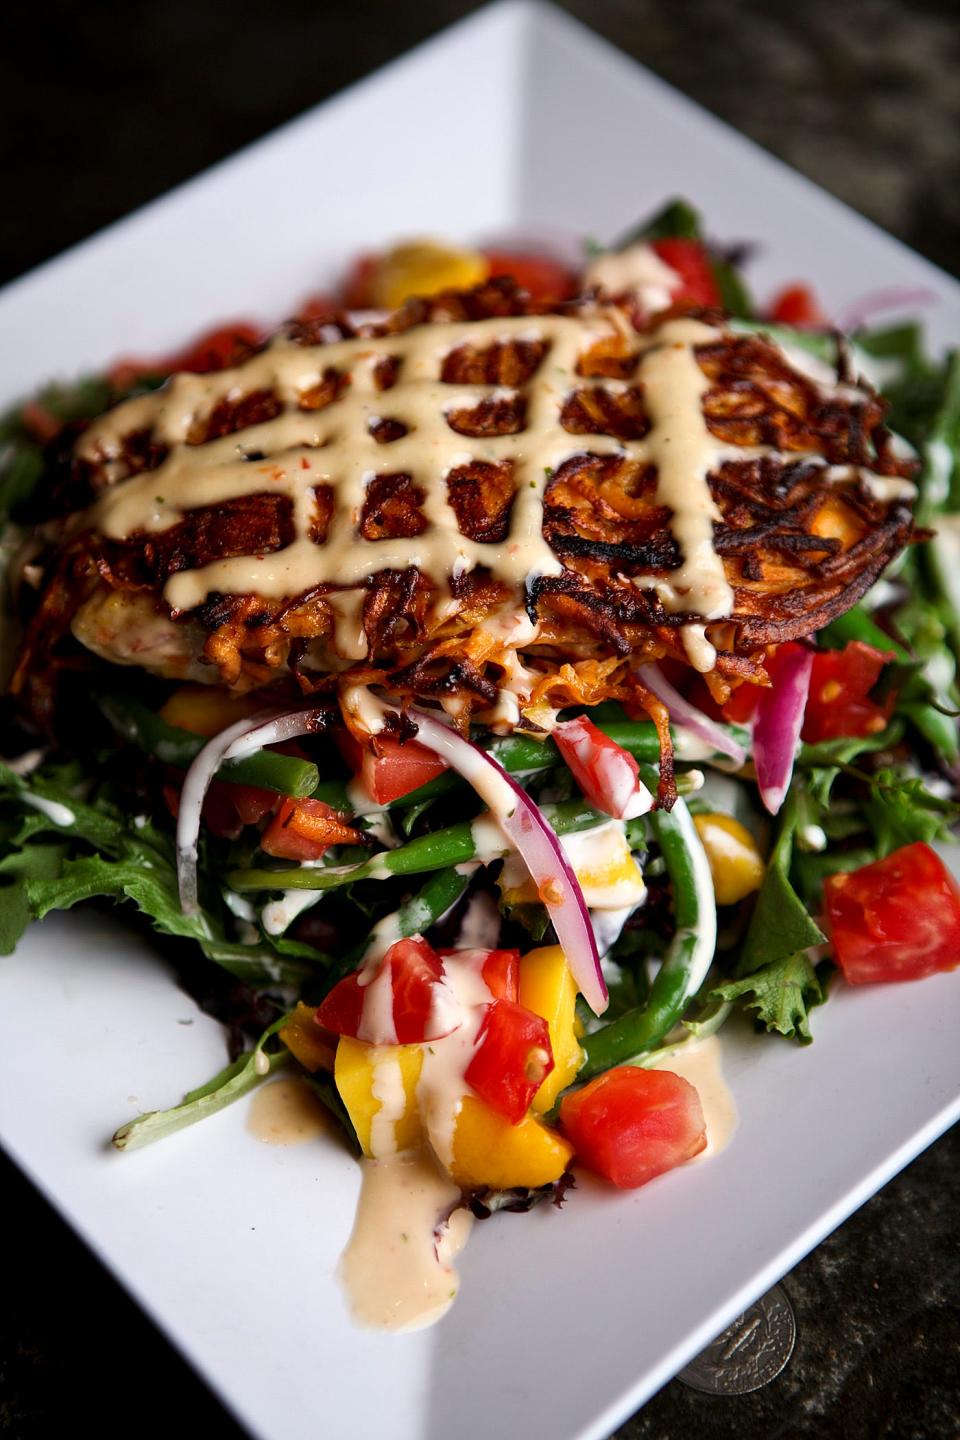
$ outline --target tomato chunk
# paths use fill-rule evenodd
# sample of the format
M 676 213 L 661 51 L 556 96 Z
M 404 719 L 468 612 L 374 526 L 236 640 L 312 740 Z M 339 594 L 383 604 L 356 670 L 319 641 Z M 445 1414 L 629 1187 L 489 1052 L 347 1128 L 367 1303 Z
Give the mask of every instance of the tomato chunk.
M 317 1010 L 316 1021 L 322 1027 L 334 1033 L 361 1039 L 372 1044 L 413 1044 L 440 1038 L 457 1027 L 460 1021 L 450 1022 L 450 1007 L 436 1005 L 437 991 L 443 980 L 443 960 L 424 939 L 417 937 L 395 942 L 386 952 L 374 976 L 367 985 L 361 985 L 357 972 L 346 977 L 330 991 Z
M 810 288 L 802 284 L 796 284 L 785 288 L 776 295 L 771 303 L 769 317 L 774 322 L 798 328 L 817 328 L 827 325 L 827 318 Z
M 495 949 L 491 950 L 443 949 L 438 952 L 442 958 L 455 957 L 462 959 L 468 958 L 478 965 L 488 990 L 495 999 L 518 1000 L 520 955 L 519 950 Z
M 675 302 L 701 306 L 717 306 L 722 304 L 722 298 L 708 253 L 701 242 L 687 237 L 668 237 L 653 242 L 652 247 L 661 260 L 680 276 L 680 284 L 673 289 L 672 296 Z
M 618 818 L 622 818 L 638 790 L 639 768 L 636 759 L 605 734 L 585 716 L 555 725 L 552 736 L 584 796 L 593 807 Z
M 540 254 L 492 250 L 484 252 L 489 262 L 491 278 L 509 275 L 536 300 L 552 300 L 569 298 L 575 291 L 576 283 L 574 274 L 569 268 L 550 257 Z
M 475 1052 L 465 1073 L 467 1082 L 480 1098 L 515 1125 L 523 1120 L 538 1089 L 554 1066 L 549 1030 L 546 1020 L 512 1001 L 500 999 L 489 1005 L 477 1036 Z
M 879 732 L 886 726 L 894 704 L 894 696 L 889 694 L 881 705 L 868 697 L 887 662 L 895 658 L 894 652 L 882 652 L 863 642 L 851 641 L 842 650 L 820 651 L 814 657 L 810 688 L 802 732 L 803 740 L 813 743 L 838 737 L 864 737 Z
M 562 1100 L 560 1115 L 562 1128 L 573 1145 L 578 1161 L 620 1188 L 635 1188 L 698 1154 L 706 1145 L 705 1123 L 698 1093 L 688 1081 L 669 1071 L 623 1066 L 608 1071 Z
M 270 811 L 280 798 L 276 792 L 255 787 L 215 780 L 209 786 L 204 799 L 202 810 L 203 823 L 211 831 L 222 838 L 237 839 L 245 825 L 258 823 Z M 183 772 L 172 769 L 168 770 L 162 790 L 164 800 L 171 815 L 176 819 L 179 814 Z
M 939 856 L 926 843 L 916 842 L 854 872 L 830 875 L 823 886 L 832 951 L 849 984 L 858 984 L 919 979 L 937 972 L 953 970 L 960 962 L 960 889 Z
M 186 349 L 168 356 L 151 359 L 128 359 L 117 362 L 110 371 L 111 382 L 120 389 L 125 388 L 142 375 L 166 375 L 178 372 L 208 373 L 224 369 L 245 359 L 252 349 L 263 340 L 263 333 L 260 328 L 246 322 L 236 322 L 220 326 L 202 336 Z
M 338 736 L 338 743 L 346 761 L 362 781 L 368 793 L 378 805 L 389 805 L 439 776 L 448 767 L 438 756 L 414 740 L 402 741 L 393 736 L 382 734 L 372 737 L 368 744 L 362 747 L 349 732 L 344 730 Z
M 226 782 L 225 787 L 241 822 L 245 825 L 256 824 L 272 811 L 280 798 L 275 791 L 252 786 Z
M 359 832 L 348 824 L 328 805 L 321 801 L 309 798 L 296 800 L 286 796 L 260 842 L 261 848 L 268 854 L 281 858 L 299 861 L 319 859 L 331 844 L 360 843 L 362 838 Z

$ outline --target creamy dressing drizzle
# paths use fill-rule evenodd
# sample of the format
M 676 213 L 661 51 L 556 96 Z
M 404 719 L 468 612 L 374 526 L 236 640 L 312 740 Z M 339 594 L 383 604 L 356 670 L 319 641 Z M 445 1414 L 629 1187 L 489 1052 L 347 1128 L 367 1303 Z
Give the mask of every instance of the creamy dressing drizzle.
M 470 1212 L 461 1206 L 460 1191 L 427 1152 L 408 1152 L 362 1162 L 363 1183 L 352 1235 L 340 1263 L 340 1277 L 355 1319 L 372 1328 L 395 1331 L 414 1330 L 434 1323 L 448 1310 L 459 1288 L 459 1278 L 452 1263 L 465 1243 L 473 1220 Z
M 76 816 L 70 808 L 61 802 L 26 791 L 18 797 L 26 804 L 43 814 L 57 826 L 63 828 L 67 828 L 75 823 Z
M 374 1155 L 381 1158 L 397 1152 L 396 1125 L 403 1116 L 406 1106 L 406 1095 L 400 1063 L 395 1053 L 383 1048 L 376 1050 L 373 1060 L 372 1094 L 380 1103 L 371 1120 L 370 1147 Z
M 283 1077 L 260 1088 L 253 1097 L 247 1117 L 247 1130 L 263 1143 L 279 1146 L 289 1146 L 303 1143 L 330 1132 L 328 1115 L 319 1099 L 311 1093 L 301 1080 L 291 1077 Z
M 707 1146 L 691 1163 L 697 1163 L 718 1153 L 730 1143 L 737 1125 L 737 1114 L 735 1101 L 724 1079 L 722 1068 L 722 1049 L 720 1036 L 714 1035 L 701 1040 L 683 1042 L 674 1053 L 666 1055 L 657 1068 L 676 1073 L 693 1085 L 698 1092 L 705 1119 Z
M 202 376 L 177 374 L 163 390 L 124 403 L 89 427 L 78 444 L 80 455 L 102 462 L 120 454 L 125 436 L 149 427 L 171 451 L 160 467 L 108 488 L 93 508 L 91 520 L 110 539 L 163 530 L 180 521 L 185 510 L 266 491 L 279 492 L 292 502 L 296 537 L 285 549 L 266 555 L 232 557 L 169 577 L 164 596 L 176 610 L 190 610 L 212 591 L 288 597 L 322 586 L 333 586 L 337 649 L 348 659 L 364 658 L 363 583 L 380 570 L 416 566 L 437 583 L 482 564 L 518 594 L 531 576 L 558 574 L 564 568 L 542 536 L 543 494 L 548 475 L 576 453 L 625 454 L 658 467 L 657 501 L 669 507 L 683 562 L 677 572 L 655 583 L 666 607 L 719 618 L 729 613 L 733 597 L 711 539 L 717 513 L 705 476 L 725 452 L 707 429 L 700 401 L 709 383 L 696 361 L 695 346 L 718 338 L 718 330 L 686 317 L 668 321 L 649 337 L 636 336 L 619 310 L 609 305 L 579 316 L 505 317 L 476 322 L 424 325 L 399 335 L 338 341 L 321 347 L 301 347 L 281 338 L 240 368 Z M 525 391 L 527 421 L 521 434 L 473 439 L 458 435 L 447 422 L 448 412 L 502 392 L 503 386 L 446 384 L 439 379 L 443 357 L 461 345 L 524 339 L 544 341 L 549 351 Z M 570 435 L 559 424 L 560 411 L 574 386 L 616 388 L 624 382 L 576 377 L 577 360 L 595 341 L 626 334 L 636 349 L 651 431 L 642 442 Z M 446 474 L 470 460 L 511 460 L 516 490 L 508 537 L 500 544 L 472 541 L 461 534 L 446 492 Z M 386 470 L 410 472 L 424 492 L 425 533 L 413 538 L 367 541 L 357 532 L 367 484 Z M 194 445 L 187 443 L 191 429 L 223 400 L 261 389 L 273 391 L 285 407 L 278 417 L 242 432 Z M 318 413 L 298 409 L 299 399 L 332 367 L 351 380 L 340 398 Z M 325 543 L 311 540 L 315 486 L 331 485 L 336 500 Z M 368 433 L 372 420 L 387 412 L 407 425 L 409 433 L 384 448 Z M 399 383 L 385 393 L 375 390 L 376 365 L 389 356 L 400 363 Z M 694 653 L 705 664 L 708 647 L 695 636 Z M 502 723 L 513 718 L 513 706 L 505 696 Z M 245 462 L 240 446 L 266 460 Z
M 78 441 L 79 456 L 106 465 L 121 455 L 125 437 L 149 427 L 170 452 L 162 465 L 107 488 L 87 518 L 113 540 L 168 529 L 190 508 L 215 505 L 263 491 L 280 493 L 292 502 L 295 537 L 285 549 L 265 555 L 237 556 L 171 575 L 163 593 L 173 609 L 186 612 L 211 593 L 258 593 L 276 600 L 324 588 L 334 616 L 334 644 L 343 660 L 363 659 L 368 651 L 362 616 L 366 581 L 380 570 L 418 567 L 438 588 L 435 619 L 456 612 L 448 578 L 482 565 L 517 595 L 532 577 L 559 574 L 564 568 L 542 535 L 543 497 L 548 475 L 576 454 L 620 454 L 657 467 L 657 503 L 668 508 L 682 563 L 668 576 L 634 576 L 634 583 L 655 590 L 666 610 L 718 620 L 730 615 L 734 597 L 713 542 L 713 525 L 720 518 L 706 478 L 722 461 L 775 454 L 771 448 L 724 446 L 709 433 L 701 403 L 710 383 L 697 362 L 696 347 L 718 339 L 722 331 L 690 317 L 669 318 L 650 334 L 637 336 L 618 307 L 604 303 L 578 315 L 498 317 L 482 321 L 426 324 L 397 335 L 357 338 L 309 348 L 280 337 L 243 366 L 207 375 L 177 374 L 162 390 L 126 401 L 93 423 Z M 524 393 L 526 427 L 517 435 L 472 438 L 459 435 L 448 424 L 449 412 L 508 392 L 504 386 L 447 384 L 439 379 L 444 357 L 466 343 L 480 346 L 510 339 L 544 341 L 548 351 Z M 563 404 L 574 388 L 618 389 L 626 382 L 576 376 L 577 361 L 597 340 L 627 336 L 639 360 L 636 373 L 652 429 L 643 441 L 568 434 L 559 423 Z M 508 536 L 503 543 L 477 542 L 462 535 L 447 496 L 446 477 L 453 468 L 471 461 L 511 461 L 516 489 Z M 409 472 L 422 490 L 426 531 L 418 537 L 368 541 L 357 529 L 368 483 L 384 472 Z M 188 444 L 190 432 L 221 403 L 260 390 L 273 392 L 284 406 L 277 418 L 201 444 Z M 348 381 L 340 397 L 321 411 L 301 410 L 298 402 L 332 368 Z M 700 622 L 680 628 L 689 659 L 698 670 L 712 669 L 716 654 Z M 489 720 L 504 729 L 516 723 L 524 686 L 519 676 L 509 678 Z M 316 485 L 333 488 L 333 512 L 325 542 L 311 539 Z M 856 474 L 878 499 L 908 497 L 913 487 L 857 469 Z M 536 632 L 524 615 L 510 633 L 511 607 L 504 607 L 504 647 L 528 644 Z M 401 419 L 409 432 L 386 447 L 375 440 L 370 427 L 382 417 Z M 663 284 L 673 275 L 653 253 L 640 246 L 644 274 Z M 377 366 L 388 357 L 399 364 L 399 380 L 385 392 L 376 389 Z M 804 355 L 796 366 L 845 394 Z M 627 261 L 617 255 L 597 262 L 597 276 Z
M 639 243 L 597 256 L 584 271 L 584 281 L 589 286 L 598 286 L 613 296 L 629 292 L 635 293 L 646 310 L 651 313 L 670 306 L 673 292 L 683 287 L 680 275 L 661 258 L 650 243 Z

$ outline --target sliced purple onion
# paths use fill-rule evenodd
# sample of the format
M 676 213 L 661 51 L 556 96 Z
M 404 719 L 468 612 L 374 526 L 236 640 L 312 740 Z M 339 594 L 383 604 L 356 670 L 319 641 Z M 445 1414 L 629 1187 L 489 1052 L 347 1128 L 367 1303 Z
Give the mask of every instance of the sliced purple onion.
M 924 288 L 890 287 L 867 293 L 840 312 L 835 321 L 837 328 L 848 333 L 861 328 L 865 321 L 876 315 L 892 310 L 932 304 L 937 298 L 934 291 Z
M 469 742 L 447 726 L 419 711 L 408 712 L 418 727 L 417 738 L 468 781 L 485 802 L 524 861 L 548 911 L 575 982 L 594 1013 L 600 1016 L 607 1007 L 609 999 L 592 926 L 580 885 L 557 837 L 534 802 L 492 756 Z
M 753 756 L 760 796 L 765 808 L 774 816 L 780 811 L 790 783 L 808 696 L 813 664 L 813 651 L 796 644 L 781 651 L 773 674 L 771 687 L 761 692 L 752 722 Z
M 319 713 L 317 706 L 279 713 L 267 711 L 238 721 L 210 740 L 196 756 L 186 773 L 181 793 L 176 833 L 178 887 L 181 909 L 186 916 L 199 913 L 197 869 L 198 843 L 204 799 L 218 768 L 225 761 L 315 730 Z
M 649 664 L 639 667 L 636 673 L 642 684 L 666 706 L 672 720 L 715 748 L 719 752 L 728 756 L 738 767 L 743 765 L 747 759 L 746 751 L 716 722 L 685 699 L 670 683 L 656 664 Z

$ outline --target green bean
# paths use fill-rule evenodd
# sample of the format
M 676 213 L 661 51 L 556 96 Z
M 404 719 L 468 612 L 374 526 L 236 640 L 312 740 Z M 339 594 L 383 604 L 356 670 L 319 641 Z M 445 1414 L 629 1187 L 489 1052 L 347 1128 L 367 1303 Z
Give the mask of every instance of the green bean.
M 653 811 L 648 817 L 662 852 L 672 886 L 676 931 L 644 1005 L 631 1010 L 612 1023 L 584 1037 L 586 1059 L 577 1079 L 586 1079 L 619 1064 L 627 1063 L 655 1046 L 679 1021 L 690 999 L 700 988 L 714 955 L 716 935 L 716 913 L 710 876 L 700 842 L 683 800 L 678 800 L 671 811 Z
M 395 849 L 386 851 L 356 865 L 325 868 L 304 867 L 282 870 L 256 868 L 234 871 L 228 877 L 228 884 L 236 891 L 280 889 L 329 890 L 360 880 L 429 872 L 470 862 L 478 858 L 473 823 L 463 822 L 456 825 L 421 836 Z M 585 806 L 582 800 L 575 799 L 557 805 L 541 807 L 544 814 L 558 835 L 584 830 L 604 823 L 610 817 Z M 505 856 L 511 847 L 504 836 L 502 848 L 496 854 Z M 487 853 L 485 859 L 498 858 Z
M 460 873 L 454 868 L 448 868 L 432 874 L 418 893 L 406 900 L 394 914 L 384 917 L 364 940 L 345 954 L 331 969 L 325 977 L 329 988 L 359 966 L 378 928 L 382 927 L 387 930 L 392 938 L 407 938 L 424 933 L 444 915 L 460 898 L 468 886 L 470 877 Z
M 113 728 L 122 738 L 163 763 L 181 769 L 187 769 L 207 742 L 205 738 L 168 724 L 141 702 L 127 696 L 109 694 L 99 698 L 98 703 L 103 714 Z M 315 763 L 263 749 L 238 759 L 224 762 L 218 773 L 223 780 L 270 790 L 300 798 L 311 795 L 317 789 L 319 774 Z

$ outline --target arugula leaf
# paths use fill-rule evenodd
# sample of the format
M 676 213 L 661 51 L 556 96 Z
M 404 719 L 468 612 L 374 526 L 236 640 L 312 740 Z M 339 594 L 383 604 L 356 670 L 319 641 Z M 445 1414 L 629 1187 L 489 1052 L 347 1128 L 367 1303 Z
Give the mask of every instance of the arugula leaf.
M 960 807 L 931 793 L 920 777 L 898 777 L 891 769 L 878 772 L 863 807 L 874 834 L 878 858 L 883 858 L 899 848 L 918 841 L 929 843 L 946 837 L 948 825 L 960 815 Z
M 709 257 L 715 280 L 719 289 L 723 308 L 731 315 L 749 321 L 757 311 L 749 291 L 737 268 L 727 260 L 712 254 Z
M 96 855 L 66 860 L 58 876 L 28 882 L 28 895 L 35 918 L 41 919 L 52 910 L 66 910 L 83 901 L 96 897 L 104 897 L 116 900 L 130 899 L 151 919 L 157 928 L 169 934 L 200 940 L 209 938 L 209 927 L 204 915 L 188 916 L 181 911 L 173 870 L 169 868 L 153 871 L 141 856 L 119 860 Z
M 638 242 L 677 237 L 699 240 L 703 237 L 700 214 L 686 201 L 678 197 L 664 205 L 661 210 L 633 227 L 616 241 L 610 248 L 616 252 Z
M 188 1093 L 179 1105 L 163 1111 L 148 1112 L 119 1128 L 112 1137 L 112 1144 L 119 1150 L 134 1149 L 165 1137 L 214 1113 L 246 1094 L 270 1074 L 290 1061 L 290 1052 L 285 1049 L 268 1053 L 264 1048 L 266 1041 L 280 1030 L 290 1018 L 286 1013 L 268 1027 L 253 1049 L 228 1065 L 202 1086 Z
M 28 887 L 31 881 L 51 877 L 58 874 L 66 846 L 54 844 L 26 846 L 22 849 L 8 852 L 0 861 L 0 874 L 13 878 L 0 889 L 0 955 L 12 954 L 32 917 L 28 895 Z
M 799 820 L 796 789 L 788 797 L 779 834 L 770 856 L 736 971 L 739 978 L 825 942 L 826 938 L 813 919 L 791 883 L 789 873 L 794 834 Z
M 881 733 L 864 737 L 841 737 L 812 744 L 802 744 L 797 759 L 797 768 L 806 772 L 803 777 L 807 794 L 816 805 L 825 809 L 829 804 L 832 787 L 843 767 L 852 764 L 859 756 L 894 747 L 904 735 L 903 720 L 895 717 Z
M 727 1002 L 742 1001 L 747 1009 L 755 1011 L 757 1020 L 770 1032 L 775 1032 L 803 1043 L 811 1043 L 812 1037 L 809 1026 L 809 1010 L 825 1001 L 825 992 L 811 960 L 803 950 L 777 959 L 741 979 L 725 982 L 715 987 L 710 993 L 712 999 Z

